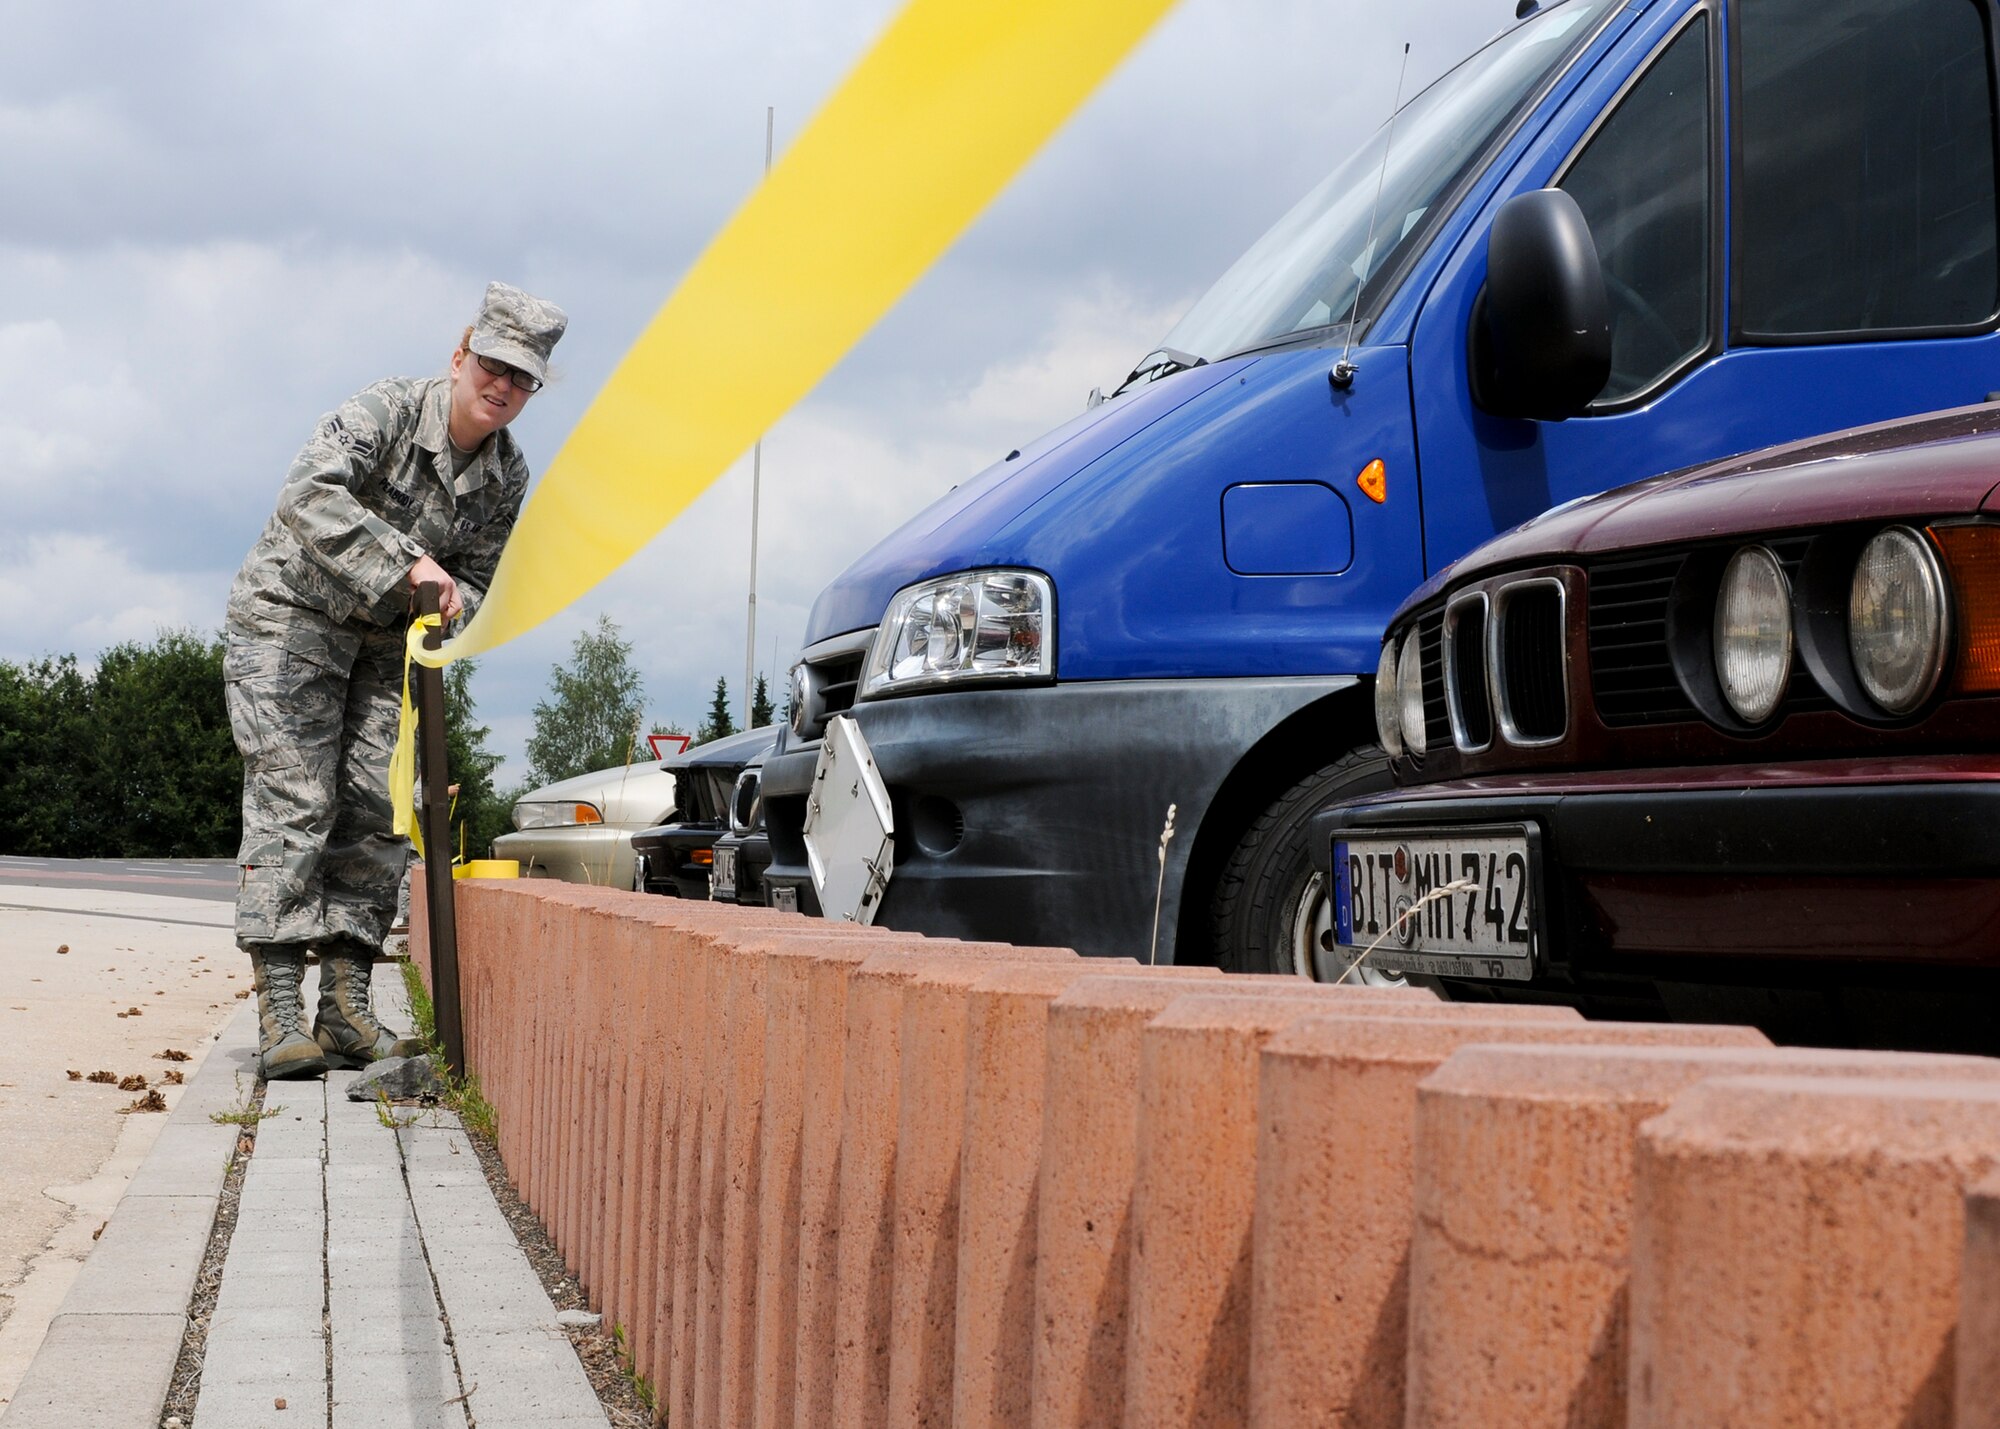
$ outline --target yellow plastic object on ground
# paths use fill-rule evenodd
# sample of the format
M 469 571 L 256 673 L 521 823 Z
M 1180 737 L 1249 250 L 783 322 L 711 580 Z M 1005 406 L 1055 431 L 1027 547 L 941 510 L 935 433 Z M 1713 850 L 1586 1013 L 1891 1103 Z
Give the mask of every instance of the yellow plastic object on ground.
M 556 615 L 634 555 L 818 382 L 943 252 L 1164 14 L 1174 0 L 912 0 L 696 263 L 595 398 L 531 495 L 481 608 L 466 629 L 440 651 L 415 651 L 415 658 L 435 665 L 490 649 Z
M 520 877 L 520 864 L 518 860 L 508 859 L 482 859 L 456 864 L 453 868 L 453 879 L 468 878 L 493 878 L 510 879 Z

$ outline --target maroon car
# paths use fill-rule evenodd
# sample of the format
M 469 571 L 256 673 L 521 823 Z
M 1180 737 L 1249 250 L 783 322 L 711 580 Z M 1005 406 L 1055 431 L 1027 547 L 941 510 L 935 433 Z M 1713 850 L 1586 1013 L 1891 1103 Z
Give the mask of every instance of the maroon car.
M 1661 477 L 1558 508 L 1480 547 L 1422 587 L 1391 620 L 1376 681 L 1377 722 L 1397 789 L 1321 811 L 1313 842 L 1335 897 L 1319 967 L 1334 977 L 1356 962 L 1436 979 L 1457 997 L 1514 995 L 1638 1013 L 1749 1018 L 1775 1033 L 1945 1046 L 1992 1042 L 2000 932 L 2000 407 L 1986 406 L 1866 427 Z

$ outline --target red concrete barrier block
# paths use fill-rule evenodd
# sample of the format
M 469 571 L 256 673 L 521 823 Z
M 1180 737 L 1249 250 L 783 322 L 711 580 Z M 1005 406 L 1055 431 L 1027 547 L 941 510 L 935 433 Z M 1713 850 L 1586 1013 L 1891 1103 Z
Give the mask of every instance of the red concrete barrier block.
M 1254 1214 L 1258 1058 L 1264 1042 L 1298 1017 L 1341 1003 L 1436 1001 L 1411 990 L 1319 986 L 1290 979 L 1290 986 L 1245 987 L 1246 979 L 1214 992 L 1192 989 L 1152 1020 L 1141 1033 L 1124 1420 L 1130 1426 L 1237 1426 L 1248 1414 L 1250 1275 Z
M 883 940 L 871 930 L 847 924 L 826 924 L 803 935 L 797 930 L 813 926 L 796 921 L 783 932 L 765 926 L 735 934 L 722 954 L 727 971 L 721 1012 L 725 1063 L 719 1070 L 721 1118 L 715 1135 L 703 1137 L 703 1247 L 697 1318 L 703 1358 L 697 1361 L 697 1405 L 712 1409 L 711 1422 L 743 1426 L 752 1422 L 756 1360 L 758 1204 L 766 1197 L 761 1161 L 766 1073 L 767 982 L 774 955 L 785 949 L 811 950 L 851 944 L 874 947 Z
M 840 1226 L 840 1184 L 849 991 L 853 975 L 862 964 L 826 958 L 815 962 L 807 972 L 806 1024 L 801 1071 L 802 1087 L 798 1153 L 798 1214 L 791 1422 L 801 1429 L 820 1429 L 833 1419 Z M 859 947 L 869 958 L 882 951 L 917 951 L 939 944 L 958 948 L 962 944 L 873 930 L 874 938 Z
M 1965 1229 L 1961 1266 L 1958 1322 L 1955 1340 L 1956 1376 L 1956 1429 L 2000 1429 L 2000 1175 L 1990 1176 L 1967 1190 L 1964 1209 Z
M 1415 1223 L 1411 1247 L 1408 1422 L 1440 1425 L 1613 1425 L 1625 1423 L 1627 1404 L 1627 1289 L 1633 1218 L 1634 1150 L 1639 1126 L 1697 1083 L 1719 1076 L 1775 1071 L 1798 1078 L 2000 1076 L 2000 1063 L 1984 1059 L 1780 1048 L 1482 1047 L 1462 1049 L 1419 1087 L 1415 1123 Z M 1707 1323 L 1744 1328 L 1710 1284 L 1697 1294 Z M 1766 1234 L 1750 1217 L 1730 1222 L 1739 1241 L 1727 1255 L 1764 1261 L 1748 1244 Z M 1652 1422 L 1683 1424 L 1779 1422 L 1737 1418 L 1737 1406 L 1722 1414 L 1672 1414 Z M 1673 1373 L 1712 1380 L 1717 1366 L 1703 1359 L 1679 1359 Z M 1751 1157 L 1749 1174 L 1761 1179 L 1772 1170 L 1769 1158 Z M 1743 1281 L 1742 1294 L 1755 1299 L 1773 1280 Z M 1778 1314 L 1779 1321 L 1807 1312 L 1805 1299 Z M 1721 1410 L 1734 1403 L 1697 1392 L 1700 1401 Z
M 968 1009 L 965 1107 L 951 1422 L 958 1429 L 1025 1429 L 1030 1422 L 1034 1343 L 1034 1285 L 1049 1003 L 1087 977 L 1151 978 L 1154 983 L 1184 983 L 1191 977 L 1215 980 L 1221 974 L 1207 968 L 1146 968 L 1128 959 L 1091 959 L 1081 964 L 1000 968 L 973 987 Z
M 843 985 L 839 1001 L 844 1011 L 844 970 L 855 968 L 878 948 L 878 938 L 793 937 L 772 952 L 766 963 L 764 1084 L 758 1153 L 759 1172 L 754 1301 L 754 1380 L 750 1422 L 758 1429 L 793 1429 L 796 1401 L 801 1226 L 804 1213 L 804 1149 L 809 1084 L 815 1076 L 838 1080 L 844 1019 L 831 1019 L 831 1027 L 814 1025 L 811 990 L 817 973 Z M 832 1106 L 837 1133 L 837 1087 Z
M 1566 1008 L 1441 1003 L 1314 1015 L 1293 1023 L 1264 1045 L 1260 1068 L 1251 1324 L 1251 1424 L 1255 1426 L 1399 1426 L 1403 1425 L 1408 1266 L 1412 1196 L 1412 1125 L 1418 1084 L 1461 1046 L 1478 1043 L 1650 1043 L 1767 1046 L 1754 1029 L 1585 1021 Z
M 1075 958 L 1070 951 L 962 944 L 945 953 L 878 954 L 856 970 L 850 982 L 843 1073 L 832 1423 L 839 1429 L 883 1429 L 888 1413 L 894 1250 L 893 1205 L 902 1079 L 902 1037 L 905 990 L 912 985 L 969 987 L 996 962 Z
M 967 1188 L 968 1162 L 975 1150 L 991 1150 L 968 1132 L 969 1058 L 974 1000 L 982 989 L 998 989 L 993 995 L 1029 1005 L 1038 1021 L 1045 1016 L 1047 1002 L 1078 979 L 1100 968 L 1137 970 L 1138 963 L 1123 959 L 1107 963 L 1070 957 L 1059 961 L 1005 962 L 971 982 L 916 976 L 904 987 L 897 1145 L 894 1176 L 888 1422 L 892 1427 L 967 1423 L 952 1412 L 960 1290 L 960 1240 L 993 1230 Z M 1028 1069 L 1009 1065 L 1003 1075 L 1020 1079 Z M 1039 1146 L 1039 1115 L 1031 1128 L 1033 1145 Z M 1032 1075 L 1040 1078 L 1039 1044 Z
M 1031 1423 L 1038 1429 L 1081 1429 L 1121 1423 L 1124 1416 L 1132 1194 L 1136 1172 L 1141 1030 L 1189 988 L 1172 985 L 1176 978 L 1196 978 L 1238 992 L 1258 988 L 1296 996 L 1314 988 L 1296 977 L 1224 976 L 1214 969 L 1154 967 L 1139 976 L 1095 976 L 1082 980 L 1050 1003 L 1045 1035 L 1041 1159 L 1037 1192 Z M 1370 1006 L 1436 1000 L 1429 995 L 1346 989 L 1332 995 Z
M 1687 1091 L 1640 1133 L 1633 1212 L 1630 1419 L 1634 1426 L 1844 1424 L 1943 1429 L 1953 1418 L 1954 1352 L 1966 1187 L 2000 1166 L 2000 1092 L 1987 1063 L 1978 1080 L 1804 1079 L 1762 1075 L 1713 1081 Z

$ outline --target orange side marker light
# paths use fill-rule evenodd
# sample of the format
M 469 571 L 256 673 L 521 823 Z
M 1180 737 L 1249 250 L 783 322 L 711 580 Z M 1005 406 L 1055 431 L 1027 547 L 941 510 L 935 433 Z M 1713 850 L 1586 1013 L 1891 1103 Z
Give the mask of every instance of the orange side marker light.
M 1989 525 L 1931 527 L 1930 533 L 1942 552 L 1954 586 L 1957 618 L 1958 669 L 1954 683 L 1960 693 L 2000 691 L 2000 527 Z
M 1382 459 L 1374 459 L 1358 475 L 1356 484 L 1367 497 L 1377 504 L 1386 502 L 1386 468 Z

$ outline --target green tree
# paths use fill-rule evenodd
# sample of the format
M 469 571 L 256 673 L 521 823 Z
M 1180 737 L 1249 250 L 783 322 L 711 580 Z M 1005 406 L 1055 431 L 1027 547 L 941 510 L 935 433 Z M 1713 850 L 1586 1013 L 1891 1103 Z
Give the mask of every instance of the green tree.
M 90 684 L 72 656 L 46 657 L 19 667 L 0 663 L 0 852 L 17 855 L 65 857 L 99 853 L 104 811 L 93 798 L 104 756 L 91 715 Z
M 711 706 L 706 719 L 697 732 L 693 743 L 699 744 L 722 738 L 737 732 L 730 712 L 726 679 L 718 676 L 712 697 Z
M 476 722 L 476 706 L 469 686 L 478 664 L 469 658 L 447 665 L 443 673 L 447 756 L 450 780 L 459 786 L 454 820 L 463 827 L 466 858 L 488 857 L 493 840 L 509 830 L 512 801 L 495 788 L 492 775 L 503 759 L 486 746 L 492 729 Z
M 643 699 L 641 677 L 632 662 L 632 647 L 609 617 L 600 615 L 596 627 L 577 636 L 569 665 L 552 666 L 549 700 L 537 703 L 533 711 L 534 730 L 527 743 L 530 784 L 539 785 L 627 763 L 632 755 Z
M 750 716 L 750 728 L 760 728 L 774 724 L 774 710 L 769 694 L 766 677 L 759 672 L 754 688 Z
M 150 646 L 127 642 L 102 654 L 91 687 L 95 796 L 104 823 L 94 853 L 114 857 L 232 857 L 240 839 L 241 761 L 234 745 L 224 699 L 222 642 L 187 631 L 163 631 Z
M 232 740 L 223 695 L 221 642 L 186 631 L 164 631 L 151 645 L 126 642 L 106 651 L 87 676 L 73 656 L 47 657 L 21 666 L 0 662 L 0 852 L 59 857 L 212 857 L 233 855 L 240 837 L 241 764 Z

